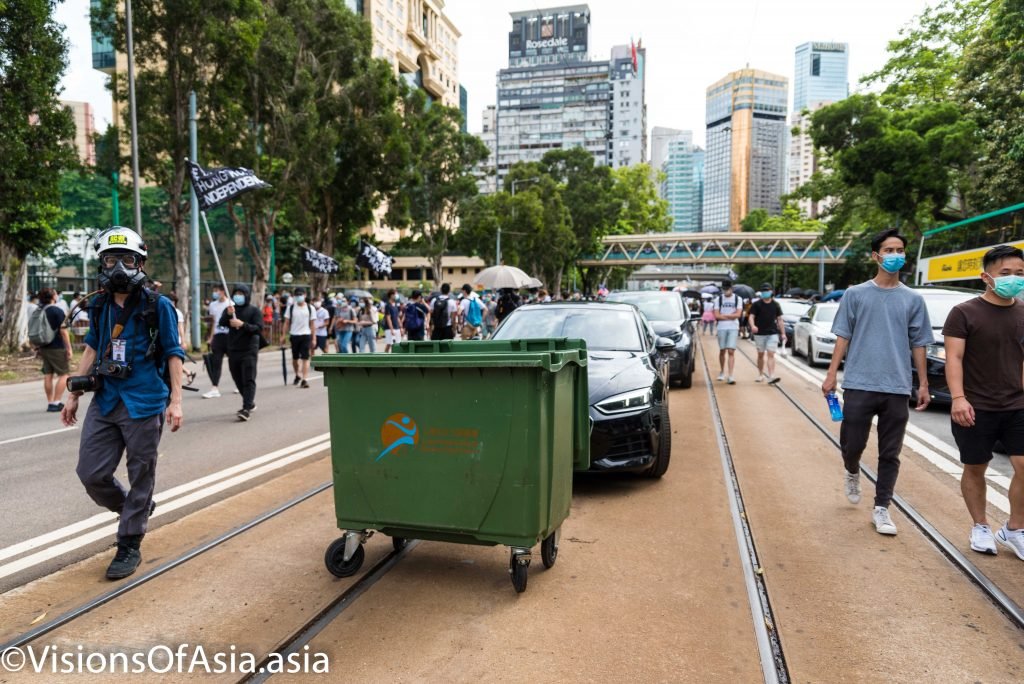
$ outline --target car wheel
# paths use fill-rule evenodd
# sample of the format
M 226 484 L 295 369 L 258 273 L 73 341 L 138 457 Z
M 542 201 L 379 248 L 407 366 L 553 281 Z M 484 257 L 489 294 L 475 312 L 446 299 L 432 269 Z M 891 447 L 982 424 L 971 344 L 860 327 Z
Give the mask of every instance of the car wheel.
M 671 455 L 671 427 L 668 408 L 664 403 L 661 407 L 661 412 L 658 436 L 659 446 L 657 455 L 652 466 L 645 474 L 648 478 L 661 478 L 667 471 L 669 466 Z
M 692 361 L 685 373 L 681 375 L 679 384 L 681 388 L 688 389 L 692 387 L 694 365 Z M 667 410 L 666 412 L 666 418 L 667 416 Z

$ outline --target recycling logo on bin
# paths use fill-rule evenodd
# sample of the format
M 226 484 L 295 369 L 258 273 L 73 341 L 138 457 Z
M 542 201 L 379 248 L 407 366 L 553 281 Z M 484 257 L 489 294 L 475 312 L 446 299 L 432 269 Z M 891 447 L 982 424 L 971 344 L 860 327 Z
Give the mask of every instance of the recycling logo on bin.
M 409 415 L 397 413 L 389 417 L 381 427 L 381 440 L 384 448 L 375 460 L 379 461 L 389 454 L 407 445 L 413 446 L 419 443 L 419 430 L 417 425 Z

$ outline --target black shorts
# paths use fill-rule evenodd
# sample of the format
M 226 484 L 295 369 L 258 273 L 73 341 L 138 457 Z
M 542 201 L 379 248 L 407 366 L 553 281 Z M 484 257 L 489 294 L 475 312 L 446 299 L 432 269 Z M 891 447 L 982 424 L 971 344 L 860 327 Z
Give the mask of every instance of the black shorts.
M 975 426 L 963 427 L 951 421 L 952 434 L 960 451 L 961 463 L 973 465 L 987 464 L 992 458 L 993 446 L 999 440 L 1009 456 L 1024 456 L 1024 410 L 995 412 L 975 409 Z
M 317 335 L 316 343 L 316 347 L 322 352 L 326 353 L 327 343 L 328 337 L 326 336 Z
M 292 360 L 307 360 L 310 358 L 311 344 L 311 335 L 290 335 L 291 349 Z

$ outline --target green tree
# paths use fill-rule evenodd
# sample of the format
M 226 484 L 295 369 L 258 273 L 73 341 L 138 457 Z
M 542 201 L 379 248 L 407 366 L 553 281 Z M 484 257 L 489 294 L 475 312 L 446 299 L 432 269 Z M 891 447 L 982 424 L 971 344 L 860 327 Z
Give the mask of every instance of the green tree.
M 610 234 L 636 234 L 666 232 L 671 229 L 672 219 L 668 212 L 668 201 L 661 197 L 650 166 L 646 164 L 638 164 L 613 170 L 614 196 L 620 203 L 620 209 L 615 225 L 610 228 Z M 659 171 L 659 183 L 665 175 Z
M 189 156 L 189 92 L 196 91 L 200 162 L 216 162 L 225 143 L 226 121 L 240 116 L 243 66 L 252 60 L 263 29 L 262 0 L 178 0 L 174 2 L 133 3 L 133 16 L 139 163 L 141 174 L 165 191 L 167 199 L 166 213 L 173 236 L 173 271 L 181 310 L 190 312 L 190 236 L 188 190 L 185 158 Z M 124 53 L 126 34 L 123 13 L 118 12 L 119 0 L 102 0 L 93 11 L 93 31 L 113 37 L 115 48 Z M 126 118 L 119 130 L 124 137 L 129 134 L 126 80 L 114 79 L 111 83 Z M 122 223 L 130 215 L 122 206 Z
M 58 102 L 60 79 L 66 68 L 67 43 L 61 26 L 54 21 L 55 0 L 0 1 L 0 161 L 0 293 L 5 315 L 0 327 L 0 349 L 12 350 L 19 346 L 27 279 L 26 258 L 31 254 L 45 254 L 60 237 L 59 224 L 63 217 L 59 185 L 61 173 L 78 164 L 73 144 L 75 130 L 72 114 Z
M 471 174 L 472 167 L 487 158 L 488 150 L 478 137 L 461 132 L 461 113 L 456 109 L 429 102 L 421 90 L 410 90 L 402 97 L 403 128 L 409 161 L 400 184 L 401 190 L 388 198 L 388 223 L 395 227 L 409 227 L 422 254 L 430 261 L 438 286 L 442 269 L 442 260 L 452 242 L 452 237 L 457 226 L 461 207 L 477 194 L 476 178 Z

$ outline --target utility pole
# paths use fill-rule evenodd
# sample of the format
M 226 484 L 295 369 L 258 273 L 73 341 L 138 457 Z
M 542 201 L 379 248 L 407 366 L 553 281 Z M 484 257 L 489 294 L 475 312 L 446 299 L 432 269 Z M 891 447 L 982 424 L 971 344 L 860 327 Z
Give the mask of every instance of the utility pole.
M 199 203 L 194 187 L 190 182 L 190 205 L 191 209 L 190 222 L 190 263 L 191 285 L 191 340 L 193 349 L 199 349 L 201 341 L 200 270 Z M 197 141 L 196 96 L 194 91 L 189 92 L 189 118 L 190 158 L 193 162 L 198 163 Z
M 533 178 L 521 179 L 516 179 L 511 181 L 511 197 L 514 199 L 516 192 L 516 187 L 518 183 L 538 182 L 541 177 L 531 177 Z M 501 228 L 500 222 L 497 229 L 496 252 L 496 260 L 495 265 L 501 265 Z M 515 206 L 513 202 L 513 216 L 514 218 Z
M 125 0 L 126 27 L 127 39 L 127 57 L 129 88 L 129 96 L 131 135 L 131 158 L 133 182 L 133 190 L 135 225 L 135 231 L 142 236 L 142 227 L 140 193 L 140 185 L 138 155 L 138 141 L 135 87 L 132 15 L 131 0 Z

